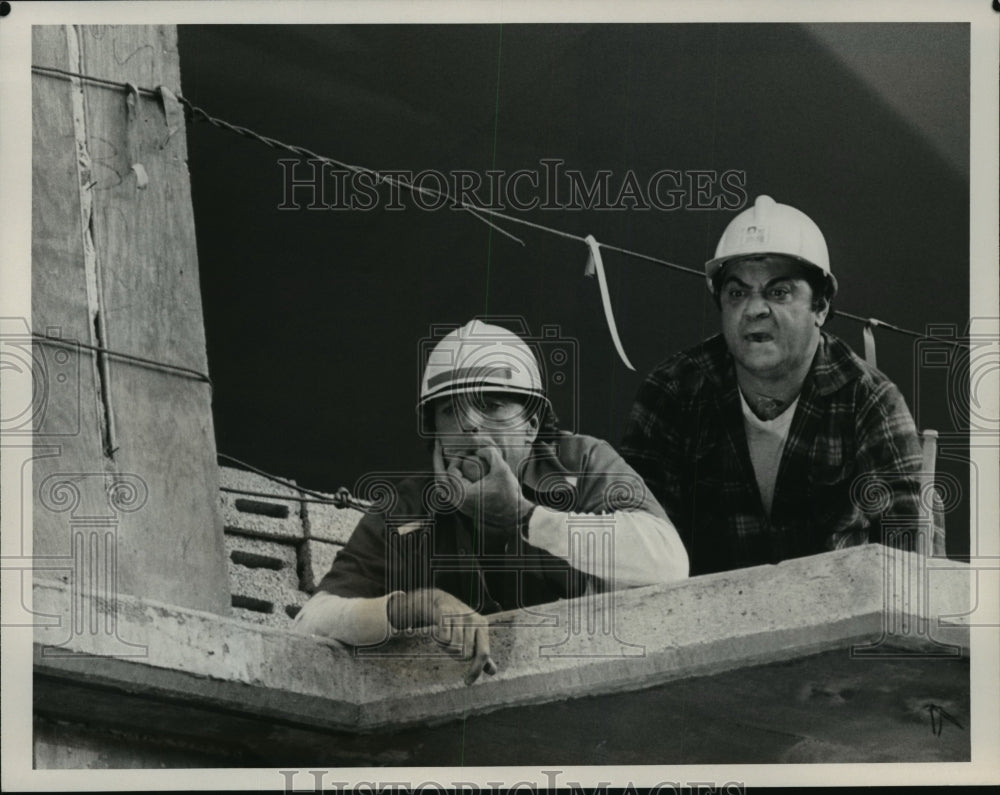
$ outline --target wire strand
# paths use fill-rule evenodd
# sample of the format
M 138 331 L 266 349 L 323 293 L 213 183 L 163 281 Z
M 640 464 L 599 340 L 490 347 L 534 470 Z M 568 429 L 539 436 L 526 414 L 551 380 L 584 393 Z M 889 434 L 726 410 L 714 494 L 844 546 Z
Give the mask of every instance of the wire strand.
M 304 500 L 292 495 L 276 495 L 257 494 L 257 496 L 269 496 L 279 499 L 298 501 L 329 503 L 341 508 L 348 507 L 363 511 L 371 510 L 372 503 L 356 498 L 344 487 L 339 488 L 333 497 L 324 494 L 298 485 L 293 482 L 270 473 L 240 459 L 217 451 L 217 458 L 234 464 L 286 487 L 310 496 L 317 499 Z M 239 493 L 245 493 L 241 489 Z
M 62 347 L 72 349 L 81 348 L 99 353 L 103 353 L 115 358 L 143 365 L 152 368 L 178 373 L 206 383 L 214 390 L 213 382 L 208 375 L 197 370 L 111 349 L 77 341 L 31 332 L 31 337 L 36 340 Z
M 332 498 L 304 497 L 306 496 L 274 493 L 232 487 L 220 486 L 218 491 L 234 494 L 294 502 L 332 505 L 340 509 L 354 508 L 354 505 L 345 504 L 344 500 Z M 362 501 L 351 498 L 356 504 L 362 504 Z
M 302 157 L 333 165 L 353 173 L 363 173 L 371 176 L 379 182 L 397 186 L 422 195 L 451 201 L 453 205 L 467 211 L 473 217 L 524 246 L 523 241 L 481 216 L 486 215 L 586 245 L 585 237 L 463 201 L 458 201 L 449 193 L 419 186 L 404 180 L 388 176 L 370 168 L 351 164 L 316 153 L 304 147 L 290 144 L 213 116 L 178 93 L 177 99 L 190 113 L 193 119 L 201 119 L 211 125 L 257 141 L 271 148 L 279 148 Z M 876 320 L 877 326 L 918 339 L 926 339 L 960 348 L 964 347 L 961 342 L 911 330 L 873 318 L 865 318 L 839 309 L 832 314 L 866 324 Z M 703 271 L 640 252 L 605 243 L 598 243 L 603 249 L 705 279 Z M 128 84 L 94 76 L 51 67 L 32 65 L 32 72 L 65 79 L 78 79 L 113 88 L 131 90 Z M 138 93 L 145 96 L 160 99 L 160 91 L 138 87 Z

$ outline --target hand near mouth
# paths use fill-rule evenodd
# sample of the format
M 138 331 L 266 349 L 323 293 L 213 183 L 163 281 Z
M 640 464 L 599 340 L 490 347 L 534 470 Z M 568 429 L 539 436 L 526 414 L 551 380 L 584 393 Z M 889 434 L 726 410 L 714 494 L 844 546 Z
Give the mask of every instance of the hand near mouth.
M 516 533 L 519 520 L 527 514 L 534 505 L 525 498 L 516 477 L 497 447 L 491 443 L 474 450 L 474 457 L 465 456 L 452 460 L 445 466 L 439 441 L 434 448 L 434 462 L 436 475 L 453 478 L 460 487 L 457 507 L 460 512 L 477 521 L 482 521 L 487 528 L 507 534 Z M 477 478 L 473 479 L 466 475 L 466 469 Z
M 481 480 L 484 475 L 486 470 L 483 461 L 478 457 L 474 455 L 462 455 L 457 458 L 457 463 L 463 477 L 471 483 L 475 483 Z
M 483 477 L 487 469 L 483 461 L 476 455 L 477 446 L 471 446 L 467 448 L 457 448 L 449 445 L 446 453 L 439 438 L 434 444 L 432 455 L 435 472 L 438 477 L 446 476 L 452 467 L 457 467 L 464 479 L 471 483 L 476 483 Z

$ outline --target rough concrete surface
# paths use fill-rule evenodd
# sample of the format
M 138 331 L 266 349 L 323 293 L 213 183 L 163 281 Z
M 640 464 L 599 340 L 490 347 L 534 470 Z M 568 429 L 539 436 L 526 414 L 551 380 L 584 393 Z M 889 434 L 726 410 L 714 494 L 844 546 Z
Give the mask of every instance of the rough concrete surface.
M 340 509 L 328 504 L 311 502 L 304 503 L 305 509 L 304 513 L 306 533 L 308 537 L 338 544 L 346 544 L 353 530 L 363 516 L 361 512 L 350 508 Z M 334 495 L 322 495 L 332 499 Z
M 619 592 L 601 602 L 574 600 L 492 617 L 491 646 L 500 673 L 467 688 L 462 682 L 463 664 L 445 657 L 434 642 L 418 634 L 354 653 L 335 644 L 218 616 L 125 597 L 93 606 L 117 619 L 117 636 L 69 632 L 69 625 L 36 628 L 37 669 L 53 677 L 81 677 L 193 696 L 248 713 L 309 723 L 329 729 L 355 731 L 443 722 L 460 716 L 506 707 L 640 689 L 673 680 L 797 657 L 854 643 L 875 643 L 888 625 L 883 592 L 886 571 L 920 567 L 914 556 L 871 545 L 762 567 L 717 574 L 670 585 Z M 969 571 L 952 561 L 936 574 L 937 585 L 932 599 L 910 600 L 907 615 L 913 618 L 969 612 Z M 967 649 L 967 631 L 943 628 L 911 620 L 908 635 L 890 638 L 893 644 L 932 648 L 935 642 L 952 642 L 957 656 Z M 35 585 L 35 610 L 68 618 L 69 588 L 55 583 Z M 115 660 L 119 637 L 147 648 L 145 658 Z M 596 631 L 573 632 L 574 617 L 595 607 Z M 46 646 L 61 653 L 104 655 L 85 660 L 47 655 Z
M 289 540 L 300 540 L 305 536 L 302 518 L 302 503 L 294 499 L 282 499 L 276 495 L 300 496 L 298 491 L 257 474 L 229 467 L 219 467 L 219 487 L 273 496 L 264 497 L 226 491 L 220 491 L 221 507 L 224 527 L 227 532 L 234 531 L 256 537 Z
M 155 97 L 36 75 L 32 76 L 32 327 L 36 331 L 206 373 L 207 359 L 183 112 L 168 119 L 167 106 Z M 100 547 L 110 532 L 114 539 L 92 559 L 113 563 L 116 590 L 193 608 L 229 612 L 217 487 L 217 464 L 209 385 L 201 378 L 153 368 L 110 356 L 39 344 L 34 347 L 46 370 L 35 369 L 41 413 L 34 442 L 40 453 L 33 466 L 34 496 L 33 553 L 39 557 L 70 555 L 70 549 Z M 32 28 L 32 50 L 39 63 L 137 85 L 181 90 L 176 26 L 75 26 L 37 25 Z M 106 569 L 80 554 L 77 563 L 88 568 L 85 578 L 103 590 Z
M 329 543 L 317 540 L 308 540 L 301 546 L 302 566 L 301 589 L 310 593 L 314 592 L 317 585 L 328 572 L 334 560 L 342 545 Z
M 189 745 L 168 743 L 152 729 L 127 733 L 95 730 L 92 726 L 58 724 L 54 722 L 35 718 L 33 729 L 33 766 L 37 769 L 108 769 L 135 768 L 154 769 L 211 767 L 218 763 L 220 755 Z
M 299 589 L 298 558 L 296 546 L 273 541 L 227 533 L 225 538 L 234 615 L 255 623 L 265 623 L 277 626 L 288 626 L 291 617 L 289 609 L 298 610 L 308 597 Z

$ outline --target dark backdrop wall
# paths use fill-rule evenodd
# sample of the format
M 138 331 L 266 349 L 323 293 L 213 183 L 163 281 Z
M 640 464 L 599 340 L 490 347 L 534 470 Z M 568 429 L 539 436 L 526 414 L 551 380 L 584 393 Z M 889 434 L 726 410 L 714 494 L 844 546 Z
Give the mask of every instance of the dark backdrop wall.
M 183 93 L 211 114 L 339 160 L 383 170 L 489 171 L 526 169 L 544 176 L 543 159 L 557 159 L 590 181 L 607 169 L 611 204 L 631 171 L 641 187 L 664 168 L 704 182 L 707 192 L 667 194 L 673 178 L 661 183 L 661 199 L 680 206 L 507 210 L 519 217 L 699 269 L 735 211 L 764 192 L 809 214 L 825 232 L 841 291 L 834 307 L 915 329 L 964 334 L 969 314 L 969 37 L 966 25 L 648 25 L 360 26 L 198 26 L 179 29 Z M 583 278 L 587 249 L 577 242 L 507 223 L 523 247 L 459 210 L 422 210 L 405 194 L 402 210 L 387 210 L 388 190 L 371 210 L 311 209 L 308 189 L 284 196 L 288 154 L 193 120 L 187 129 L 218 449 L 319 490 L 353 485 L 364 473 L 427 467 L 413 407 L 417 396 L 420 342 L 435 324 L 459 324 L 479 314 L 522 316 L 535 336 L 554 325 L 574 355 L 575 367 L 550 368 L 568 379 L 553 389 L 557 408 L 568 427 L 617 442 L 640 379 L 657 361 L 718 331 L 717 312 L 701 279 L 610 252 L 604 258 L 621 337 L 637 373 L 620 363 L 605 326 L 596 281 Z M 968 483 L 961 355 L 926 356 L 927 343 L 882 330 L 878 335 L 879 366 L 899 384 L 920 425 L 946 433 L 938 469 Z M 961 499 L 948 515 L 950 553 L 968 550 L 968 503 Z M 827 326 L 861 351 L 861 326 L 836 316 Z M 726 193 L 718 183 L 726 171 L 737 174 Z M 326 202 L 336 202 L 330 177 Z

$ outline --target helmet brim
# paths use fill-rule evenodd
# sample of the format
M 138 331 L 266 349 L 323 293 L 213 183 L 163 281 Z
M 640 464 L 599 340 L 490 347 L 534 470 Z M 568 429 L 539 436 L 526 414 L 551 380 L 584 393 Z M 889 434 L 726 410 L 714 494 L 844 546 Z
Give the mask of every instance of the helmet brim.
M 712 259 L 706 262 L 705 269 L 707 287 L 710 293 L 715 294 L 714 280 L 725 265 L 742 260 L 769 257 L 781 258 L 805 266 L 822 274 L 829 282 L 831 286 L 830 299 L 836 295 L 838 288 L 838 283 L 835 276 L 830 272 L 820 267 L 808 259 L 784 252 L 774 252 L 763 251 L 739 253 Z
M 507 394 L 522 397 L 534 398 L 550 405 L 547 397 L 536 389 L 512 387 L 508 384 L 493 384 L 478 382 L 471 382 L 463 384 L 449 384 L 434 392 L 427 394 L 420 398 L 416 407 L 420 408 L 435 400 L 446 397 L 459 395 L 482 394 Z

